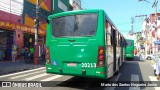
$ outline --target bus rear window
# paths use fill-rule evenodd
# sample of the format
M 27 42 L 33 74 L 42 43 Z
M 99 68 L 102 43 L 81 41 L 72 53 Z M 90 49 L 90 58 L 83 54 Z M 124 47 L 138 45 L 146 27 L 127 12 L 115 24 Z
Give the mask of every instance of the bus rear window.
M 55 18 L 52 19 L 52 35 L 55 37 L 66 37 L 64 36 L 71 37 L 69 36 L 73 37 L 86 36 L 91 36 L 95 35 L 97 27 L 97 14 L 83 14 L 81 15 L 73 15 L 61 17 Z

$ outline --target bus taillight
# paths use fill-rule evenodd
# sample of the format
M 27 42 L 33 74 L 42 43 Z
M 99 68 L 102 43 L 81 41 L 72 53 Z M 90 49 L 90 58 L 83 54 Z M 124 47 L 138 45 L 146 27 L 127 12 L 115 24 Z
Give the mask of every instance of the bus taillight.
M 97 67 L 103 66 L 104 64 L 104 47 L 100 46 L 99 45 L 98 52 L 98 60 Z
M 50 64 L 50 58 L 49 47 L 46 47 L 46 63 L 49 64 Z

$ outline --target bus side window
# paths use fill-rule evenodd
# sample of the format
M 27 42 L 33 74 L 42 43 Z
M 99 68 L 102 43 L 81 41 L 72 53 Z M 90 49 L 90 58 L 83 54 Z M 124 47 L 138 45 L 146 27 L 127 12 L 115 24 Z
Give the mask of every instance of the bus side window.
M 113 30 L 111 30 L 111 45 L 113 45 Z
M 116 46 L 119 46 L 119 34 L 120 33 L 116 32 Z
M 110 34 L 109 34 L 107 34 L 107 45 L 112 45 L 111 39 L 112 41 L 111 36 Z
M 111 45 L 113 45 L 112 37 L 113 39 L 112 35 L 110 35 L 111 39 L 110 37 Z
M 120 47 L 123 47 L 122 42 L 122 37 L 120 35 Z

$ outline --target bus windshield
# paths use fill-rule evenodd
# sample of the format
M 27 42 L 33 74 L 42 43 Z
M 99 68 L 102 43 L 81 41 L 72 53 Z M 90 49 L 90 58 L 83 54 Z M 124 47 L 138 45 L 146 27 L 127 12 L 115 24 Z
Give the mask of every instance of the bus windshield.
M 132 46 L 132 41 L 130 40 L 126 40 L 127 44 L 127 46 Z
M 91 36 L 95 35 L 97 27 L 97 17 L 98 15 L 94 13 L 92 14 L 88 14 L 74 15 L 66 16 L 55 18 L 52 19 L 52 35 L 55 37 L 67 37 L 65 36 L 69 37 L 86 36 Z

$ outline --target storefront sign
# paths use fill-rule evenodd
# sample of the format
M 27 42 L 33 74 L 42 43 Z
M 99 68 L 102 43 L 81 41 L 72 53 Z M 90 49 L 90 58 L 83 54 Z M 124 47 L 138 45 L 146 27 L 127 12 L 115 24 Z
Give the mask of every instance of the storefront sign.
M 35 29 L 32 27 L 27 26 L 20 24 L 10 22 L 6 21 L 1 21 L 0 19 L 0 28 L 12 30 L 19 30 L 31 33 L 35 33 Z M 39 34 L 44 35 L 45 35 L 45 30 L 39 29 Z

